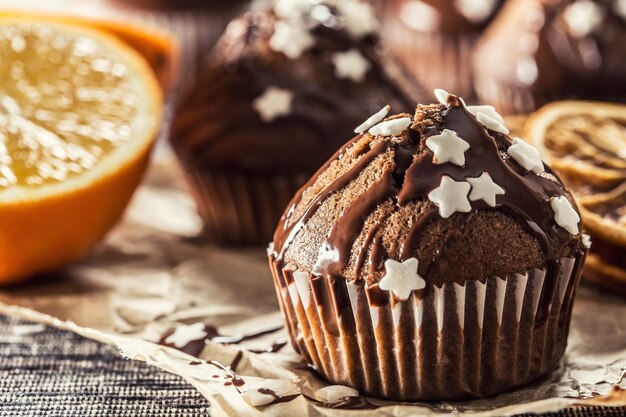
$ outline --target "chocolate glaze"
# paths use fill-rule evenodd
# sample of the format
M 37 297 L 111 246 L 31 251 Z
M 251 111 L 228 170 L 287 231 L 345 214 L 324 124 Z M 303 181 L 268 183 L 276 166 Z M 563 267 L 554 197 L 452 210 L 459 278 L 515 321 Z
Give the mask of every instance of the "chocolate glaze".
M 292 218 L 294 208 L 299 202 L 300 196 L 296 197 L 277 228 L 274 241 L 276 259 L 282 261 L 292 240 L 328 197 L 346 186 L 373 160 L 386 152 L 394 151 L 396 166 L 394 172 L 385 172 L 378 181 L 346 208 L 333 225 L 312 273 L 323 278 L 338 277 L 347 266 L 353 246 L 362 229 L 367 216 L 384 201 L 392 201 L 398 209 L 411 201 L 426 200 L 429 192 L 439 186 L 442 176 L 446 175 L 457 181 L 462 181 L 469 177 L 477 177 L 487 171 L 494 181 L 506 190 L 506 194 L 497 196 L 496 208 L 516 218 L 541 244 L 548 264 L 561 258 L 571 245 L 581 251 L 576 245 L 578 238 L 574 238 L 564 229 L 556 224 L 549 201 L 551 197 L 563 196 L 571 197 L 555 174 L 548 167 L 546 176 L 536 175 L 525 170 L 505 152 L 512 142 L 508 136 L 486 129 L 469 113 L 458 99 L 452 96 L 447 107 L 441 110 L 442 122 L 430 127 L 415 127 L 407 131 L 408 138 L 403 141 L 381 140 L 369 149 L 348 172 L 338 178 L 316 196 L 299 218 Z M 425 147 L 425 139 L 446 129 L 453 130 L 471 145 L 465 154 L 466 162 L 462 167 L 451 163 L 434 164 L 432 152 Z M 400 261 L 415 257 L 415 251 L 420 235 L 428 224 L 439 217 L 436 205 L 431 205 L 401 244 Z M 379 240 L 372 240 L 376 229 L 357 251 L 359 260 L 356 274 L 358 278 L 370 247 L 370 268 L 380 268 L 384 260 L 384 251 Z M 481 200 L 472 202 L 473 210 L 464 215 L 466 223 L 477 210 L 492 210 Z M 446 240 L 442 240 L 437 257 L 445 256 Z M 315 298 L 324 299 L 323 293 L 315 291 L 318 285 L 314 284 Z M 359 135 L 345 146 L 350 146 L 363 136 Z M 315 175 L 303 190 L 316 181 Z M 340 158 L 344 150 L 340 150 L 335 159 Z M 436 257 L 430 268 L 438 263 Z
M 626 16 L 621 16 L 616 12 L 615 1 L 593 1 L 602 10 L 603 16 L 597 28 L 585 36 L 577 37 L 572 33 L 563 16 L 564 10 L 575 1 L 569 0 L 510 0 L 477 45 L 474 61 L 476 80 L 476 89 L 481 101 L 495 105 L 505 113 L 529 113 L 546 102 L 564 98 L 583 98 L 588 99 L 626 101 L 626 80 L 624 73 L 626 58 L 623 45 L 626 40 Z M 528 72 L 520 76 L 519 68 L 529 68 Z

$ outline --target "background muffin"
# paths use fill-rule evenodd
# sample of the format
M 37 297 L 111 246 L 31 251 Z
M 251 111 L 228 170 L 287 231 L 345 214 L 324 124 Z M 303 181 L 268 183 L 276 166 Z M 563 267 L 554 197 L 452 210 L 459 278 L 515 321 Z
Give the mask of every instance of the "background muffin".
M 277 228 L 269 256 L 281 306 L 295 348 L 330 382 L 353 386 L 362 393 L 395 400 L 451 400 L 487 396 L 530 381 L 551 370 L 565 349 L 573 299 L 587 247 L 583 242 L 578 212 L 570 194 L 540 159 L 535 149 L 519 139 L 510 138 L 499 114 L 490 106 L 465 106 L 462 100 L 439 90 L 440 104 L 417 107 L 414 117 L 402 113 L 381 122 L 385 114 L 375 116 L 296 194 Z
M 248 6 L 250 2 L 246 0 L 231 0 L 225 1 L 211 0 L 99 0 L 99 3 L 106 3 L 99 10 L 96 3 L 95 12 L 100 11 L 117 19 L 132 21 L 159 27 L 169 31 L 177 40 L 180 46 L 180 62 L 178 74 L 177 85 L 188 78 L 194 71 L 198 62 L 210 51 L 224 31 L 230 20 L 241 14 Z
M 486 32 L 478 45 L 474 56 L 475 78 L 475 87 L 481 101 L 497 106 L 504 113 L 529 113 L 549 101 L 562 98 L 579 98 L 624 101 L 626 94 L 626 78 L 624 74 L 626 59 L 623 46 L 626 42 L 626 8 L 623 1 L 613 0 L 511 0 Z
M 411 86 L 380 49 L 376 33 L 377 23 L 371 6 L 357 1 L 318 2 L 303 1 L 278 1 L 271 10 L 247 14 L 232 23 L 212 54 L 191 82 L 176 114 L 171 133 L 172 144 L 185 170 L 208 233 L 217 240 L 226 243 L 265 243 L 270 240 L 277 221 L 292 195 L 306 180 L 345 140 L 364 116 L 388 103 L 400 109 L 411 109 L 411 93 L 405 93 Z
M 472 93 L 472 70 L 471 61 L 474 45 L 483 30 L 500 8 L 501 0 L 387 0 L 382 7 L 383 19 L 383 33 L 391 51 L 398 56 L 418 80 L 430 91 L 436 87 L 442 87 L 458 94 L 467 96 Z

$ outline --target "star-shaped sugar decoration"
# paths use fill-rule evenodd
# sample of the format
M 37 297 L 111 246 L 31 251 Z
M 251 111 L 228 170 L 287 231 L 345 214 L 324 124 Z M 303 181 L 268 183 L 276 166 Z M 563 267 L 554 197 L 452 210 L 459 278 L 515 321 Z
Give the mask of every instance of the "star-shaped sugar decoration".
M 173 333 L 166 337 L 164 341 L 166 344 L 170 344 L 178 348 L 182 348 L 191 342 L 204 339 L 207 335 L 206 329 L 204 323 L 199 322 L 191 325 L 180 325 L 176 327 Z
M 457 97 L 467 111 L 476 117 L 477 121 L 489 129 L 504 134 L 509 134 L 510 132 L 504 124 L 504 119 L 496 110 L 493 106 L 485 105 L 477 105 L 467 106 L 462 98 Z M 448 105 L 448 99 L 453 95 L 442 89 L 435 89 L 434 94 L 437 100 L 444 105 Z
M 298 58 L 315 43 L 315 39 L 301 21 L 277 21 L 274 28 L 274 32 L 269 41 L 270 48 L 278 52 L 282 52 L 288 57 L 292 59 Z
M 491 177 L 487 172 L 483 172 L 480 177 L 474 178 L 466 178 L 466 181 L 470 183 L 472 187 L 469 197 L 469 201 L 475 201 L 482 200 L 491 207 L 495 207 L 496 203 L 496 195 L 505 195 L 505 190 L 494 182 Z
M 399 262 L 391 259 L 385 260 L 385 274 L 379 283 L 379 287 L 383 290 L 392 292 L 399 300 L 404 301 L 408 299 L 413 290 L 419 290 L 424 288 L 426 284 L 424 280 L 418 273 L 418 260 L 415 258 L 411 258 L 405 261 Z
M 498 4 L 498 0 L 456 0 L 455 5 L 458 11 L 469 20 L 475 24 L 479 24 L 487 20 L 493 13 L 495 8 Z
M 449 177 L 444 175 L 439 186 L 433 190 L 428 195 L 428 199 L 438 206 L 440 217 L 447 218 L 456 212 L 467 212 L 471 211 L 471 205 L 468 199 L 468 194 L 470 191 L 471 185 L 467 182 L 464 181 L 458 182 Z
M 550 204 L 555 214 L 555 222 L 573 235 L 577 235 L 580 231 L 578 225 L 580 221 L 580 217 L 569 201 L 565 196 L 560 196 L 550 198 Z
M 466 108 L 470 113 L 474 115 L 479 122 L 489 129 L 501 133 L 506 134 L 510 133 L 509 129 L 504 125 L 504 121 L 503 117 L 499 114 L 493 106 L 485 105 L 474 105 L 472 106 L 466 106 Z
M 335 70 L 335 74 L 338 78 L 345 79 L 349 79 L 357 83 L 362 82 L 364 79 L 370 67 L 369 61 L 356 49 L 350 49 L 350 50 L 333 54 L 332 59 Z
M 448 104 L 448 100 L 450 96 L 450 93 L 449 93 L 445 90 L 438 88 L 434 90 L 434 94 L 436 98 L 440 103 L 441 104 L 446 105 Z
M 402 133 L 405 129 L 409 127 L 412 122 L 411 118 L 407 117 L 402 117 L 404 118 L 399 118 L 385 121 L 377 124 L 369 129 L 370 134 L 375 136 L 379 135 L 384 136 L 390 136 Z
M 508 149 L 509 155 L 526 170 L 533 172 L 537 174 L 546 171 L 538 151 L 535 147 L 518 138 L 513 138 L 512 144 Z
M 310 0 L 274 0 L 274 11 L 276 15 L 282 18 L 289 19 L 300 19 L 305 16 L 310 12 L 314 5 L 314 3 Z
M 469 143 L 461 138 L 453 131 L 448 129 L 444 129 L 441 134 L 431 136 L 426 141 L 426 145 L 434 154 L 433 160 L 436 164 L 440 164 L 448 162 L 461 166 L 465 165 L 465 153 L 470 147 Z
M 343 16 L 345 24 L 347 30 L 353 38 L 358 39 L 362 38 L 377 31 L 379 25 L 374 8 L 371 5 L 359 0 L 341 0 L 336 2 L 337 7 Z
M 259 115 L 262 121 L 266 122 L 270 122 L 281 116 L 284 116 L 290 114 L 294 95 L 292 91 L 273 86 L 269 86 L 262 95 L 256 98 L 253 102 L 253 107 Z
M 387 105 L 371 116 L 355 129 L 354 132 L 358 134 L 363 133 L 383 120 L 390 111 L 390 107 L 391 106 Z
M 582 38 L 590 34 L 601 25 L 604 17 L 603 9 L 595 2 L 591 0 L 580 0 L 568 5 L 563 11 L 563 18 L 568 27 L 570 33 L 575 37 Z
M 613 7 L 615 12 L 622 17 L 622 19 L 626 20 L 626 0 L 615 0 L 614 7 Z

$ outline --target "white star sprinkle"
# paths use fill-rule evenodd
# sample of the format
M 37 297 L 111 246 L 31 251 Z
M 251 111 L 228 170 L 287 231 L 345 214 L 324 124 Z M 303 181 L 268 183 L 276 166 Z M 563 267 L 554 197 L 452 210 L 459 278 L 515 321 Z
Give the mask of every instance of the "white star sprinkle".
M 351 49 L 345 52 L 340 52 L 333 54 L 332 59 L 335 69 L 335 74 L 338 78 L 345 79 L 349 79 L 357 83 L 362 82 L 365 78 L 366 74 L 370 67 L 369 61 L 356 49 Z
M 498 4 L 497 0 L 456 0 L 455 3 L 457 10 L 469 20 L 476 24 L 480 24 L 489 18 L 492 14 L 496 5 Z
M 593 1 L 589 0 L 579 0 L 567 6 L 563 12 L 563 18 L 571 34 L 575 37 L 582 38 L 590 34 L 601 25 L 604 17 L 604 13 L 600 6 Z
M 288 115 L 291 111 L 294 95 L 291 91 L 273 86 L 269 86 L 264 92 L 264 93 L 253 101 L 253 107 L 258 113 L 262 121 L 266 122 L 270 122 L 281 116 Z
M 403 132 L 411 123 L 411 118 L 407 117 L 389 120 L 382 122 L 370 128 L 368 132 L 372 135 L 377 136 L 375 135 L 389 136 L 398 134 Z
M 434 94 L 437 99 L 440 103 L 440 104 L 447 105 L 448 103 L 448 98 L 450 97 L 450 93 L 449 93 L 445 90 L 438 88 L 434 90 Z
M 461 166 L 465 165 L 465 158 L 464 154 L 470 147 L 469 143 L 461 138 L 453 131 L 448 129 L 444 129 L 441 134 L 436 135 L 429 137 L 426 141 L 426 145 L 434 154 L 433 160 L 436 164 L 440 164 L 448 162 Z
M 164 341 L 167 344 L 171 344 L 178 348 L 182 348 L 192 341 L 203 340 L 207 335 L 204 323 L 196 323 L 191 325 L 186 325 L 182 324 L 175 328 L 174 332 L 167 337 Z
M 474 115 L 479 122 L 489 129 L 505 134 L 510 133 L 504 124 L 504 119 L 496 110 L 493 106 L 485 105 L 477 105 L 467 106 L 462 98 L 457 97 L 467 111 Z M 447 105 L 451 94 L 442 89 L 435 89 L 434 94 L 438 101 L 443 105 Z
M 371 116 L 354 130 L 354 133 L 360 134 L 366 131 L 377 124 L 384 119 L 390 110 L 390 106 L 388 104 L 379 111 Z
M 269 42 L 270 48 L 278 52 L 283 52 L 288 58 L 295 59 L 300 57 L 302 53 L 311 47 L 315 42 L 314 38 L 307 29 L 297 22 L 278 21 L 275 25 L 273 34 Z
M 506 134 L 510 133 L 504 124 L 504 119 L 496 110 L 493 106 L 485 105 L 475 105 L 473 106 L 466 106 L 466 108 L 470 113 L 474 115 L 479 122 L 489 129 L 501 133 Z
M 357 0 L 343 0 L 335 2 L 344 18 L 346 28 L 353 38 L 359 39 L 373 33 L 378 29 L 379 25 L 374 9 L 370 4 Z
M 483 172 L 480 177 L 474 178 L 466 178 L 467 182 L 471 183 L 472 189 L 469 195 L 469 200 L 472 201 L 482 200 L 491 207 L 495 207 L 496 203 L 496 195 L 505 195 L 505 190 L 495 183 L 487 172 Z
M 419 290 L 424 288 L 426 284 L 424 280 L 418 273 L 418 260 L 415 258 L 411 258 L 405 261 L 399 262 L 391 259 L 385 260 L 385 274 L 379 283 L 379 287 L 383 290 L 393 292 L 397 299 L 404 301 L 408 299 L 413 290 Z
M 266 249 L 266 250 L 268 257 L 272 255 L 274 252 L 274 243 L 273 241 L 269 243 L 267 248 Z
M 624 19 L 626 20 L 626 0 L 616 0 L 614 4 L 614 11 Z
M 471 211 L 471 205 L 468 199 L 468 194 L 472 185 L 464 181 L 458 182 L 447 176 L 443 176 L 441 181 L 440 186 L 431 191 L 428 195 L 428 199 L 437 205 L 439 209 L 439 213 L 441 217 L 446 218 L 450 217 L 454 212 L 467 212 Z
M 282 18 L 289 19 L 300 19 L 305 16 L 310 12 L 314 5 L 313 1 L 307 0 L 274 0 L 274 11 L 276 15 Z
M 575 235 L 579 234 L 579 229 L 578 225 L 580 221 L 580 218 L 578 214 L 574 209 L 568 199 L 564 196 L 550 198 L 550 204 L 555 214 L 555 220 L 557 224 L 567 230 L 570 234 Z
M 315 396 L 317 400 L 324 402 L 335 402 L 347 397 L 355 397 L 359 396 L 358 391 L 350 387 L 345 386 L 341 385 L 331 385 L 322 388 L 316 391 Z
M 537 174 L 546 171 L 537 149 L 519 138 L 513 138 L 512 144 L 508 149 L 509 155 L 526 170 L 533 172 Z

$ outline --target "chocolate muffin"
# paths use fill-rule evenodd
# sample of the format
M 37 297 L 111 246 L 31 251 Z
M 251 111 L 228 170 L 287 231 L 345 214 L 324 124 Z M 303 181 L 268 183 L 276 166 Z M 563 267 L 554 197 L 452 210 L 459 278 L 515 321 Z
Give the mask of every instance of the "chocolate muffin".
M 395 400 L 454 400 L 488 396 L 528 382 L 552 370 L 565 350 L 573 300 L 587 249 L 576 204 L 559 179 L 539 158 L 537 150 L 518 138 L 511 138 L 499 115 L 491 106 L 466 106 L 462 99 L 439 90 L 440 104 L 418 105 L 414 115 L 400 114 L 383 120 L 385 111 L 376 115 L 358 129 L 360 133 L 341 148 L 298 192 L 283 215 L 268 252 L 279 300 L 295 349 L 330 382 L 352 386 L 364 394 Z
M 471 60 L 474 46 L 480 34 L 500 8 L 502 0 L 387 0 L 383 8 L 383 33 L 391 51 L 398 56 L 419 81 L 431 91 L 436 87 L 442 87 L 466 96 L 472 94 L 472 71 Z
M 172 144 L 185 170 L 208 233 L 219 242 L 231 244 L 255 244 L 268 242 L 284 208 L 293 194 L 306 180 L 345 140 L 364 116 L 388 103 L 399 109 L 411 109 L 411 85 L 381 49 L 375 32 L 376 23 L 371 6 L 354 0 L 325 2 L 300 0 L 296 1 L 277 1 L 270 10 L 249 13 L 231 23 L 214 51 L 192 81 L 182 99 L 171 130 Z
M 476 47 L 474 59 L 475 77 L 475 87 L 481 101 L 494 105 L 507 114 L 529 113 L 549 101 L 565 98 L 582 98 L 623 102 L 626 97 L 626 78 L 623 71 L 626 66 L 626 54 L 623 47 L 626 42 L 626 2 L 614 0 L 510 0 Z
M 108 0 L 105 9 L 106 14 L 112 14 L 114 19 L 127 20 L 158 27 L 166 30 L 175 37 L 179 45 L 179 64 L 176 88 L 192 74 L 198 63 L 206 54 L 210 52 L 230 21 L 245 11 L 250 2 L 246 0 L 230 0 L 226 1 L 216 0 Z

